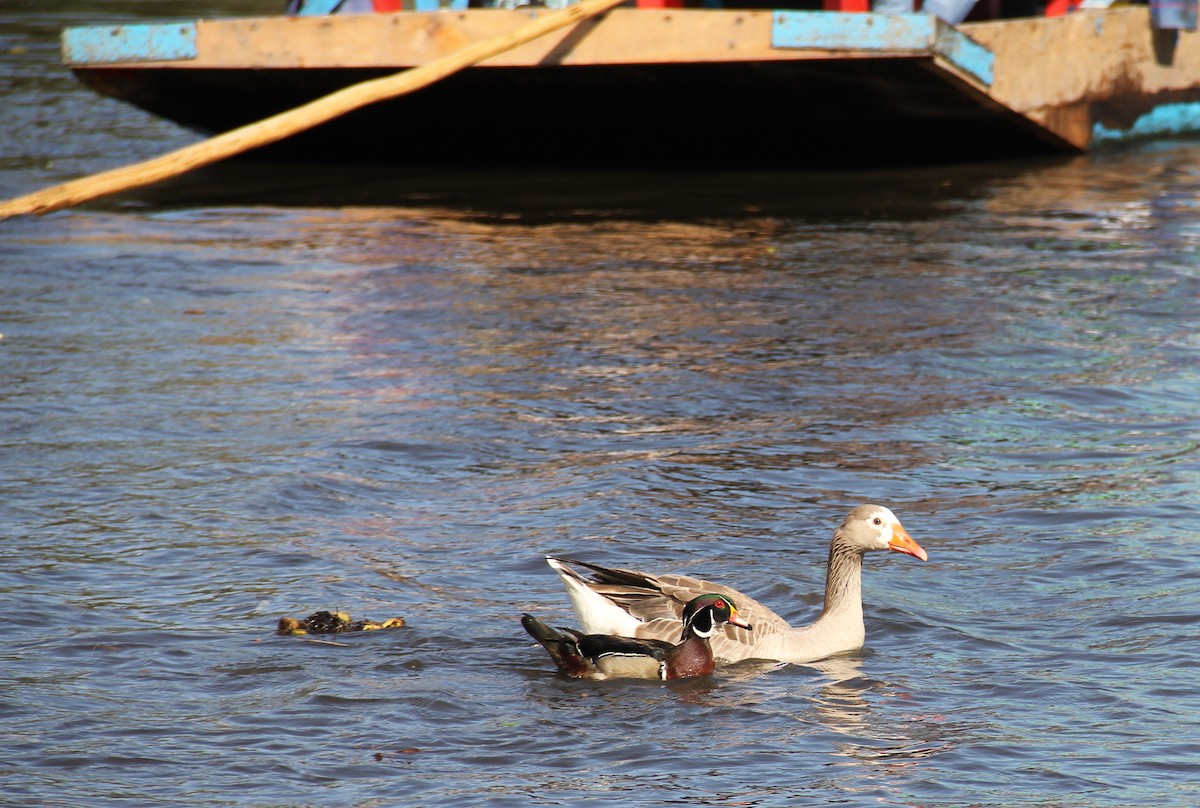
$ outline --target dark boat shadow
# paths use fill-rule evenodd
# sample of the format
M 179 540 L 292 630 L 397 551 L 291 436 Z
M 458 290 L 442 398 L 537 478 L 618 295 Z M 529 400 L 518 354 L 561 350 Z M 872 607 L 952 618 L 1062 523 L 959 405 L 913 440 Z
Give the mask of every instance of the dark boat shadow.
M 425 211 L 491 223 L 535 224 L 613 220 L 634 221 L 737 219 L 781 217 L 826 221 L 891 220 L 922 220 L 958 209 L 962 202 L 986 195 L 996 182 L 1064 163 L 1064 158 L 1039 158 L 995 164 L 829 172 L 789 171 L 684 172 L 482 169 L 423 169 L 352 166 L 308 166 L 232 161 L 210 166 L 101 204 L 127 210 L 245 205 L 289 207 L 386 207 Z

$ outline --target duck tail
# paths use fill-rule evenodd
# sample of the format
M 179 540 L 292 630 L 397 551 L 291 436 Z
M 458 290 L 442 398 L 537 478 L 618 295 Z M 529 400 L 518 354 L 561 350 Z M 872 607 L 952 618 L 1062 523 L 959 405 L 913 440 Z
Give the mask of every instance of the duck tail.
M 551 627 L 532 615 L 525 613 L 521 619 L 521 624 L 527 632 L 545 648 L 561 673 L 572 678 L 587 678 L 597 673 L 597 669 L 590 659 L 583 655 L 579 647 L 580 633 L 569 630 Z

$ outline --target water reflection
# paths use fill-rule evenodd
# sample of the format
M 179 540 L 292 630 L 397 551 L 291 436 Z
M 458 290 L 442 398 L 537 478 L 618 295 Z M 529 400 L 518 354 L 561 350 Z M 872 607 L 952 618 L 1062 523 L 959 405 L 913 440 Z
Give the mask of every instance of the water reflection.
M 857 776 L 868 780 L 881 774 L 898 775 L 907 767 L 952 748 L 953 743 L 940 737 L 941 733 L 928 731 L 946 719 L 938 716 L 905 716 L 905 721 L 897 721 L 898 714 L 892 710 L 878 710 L 880 699 L 891 702 L 911 700 L 914 695 L 863 674 L 863 660 L 857 656 L 843 656 L 804 666 L 816 670 L 830 681 L 820 685 L 808 701 L 812 710 L 799 717 L 805 723 L 815 723 L 832 735 L 832 753 L 863 765 L 863 773 Z
M 305 208 L 330 182 L 348 203 L 356 177 L 301 175 L 274 207 L 257 190 L 214 177 L 203 194 L 242 193 L 246 207 L 158 207 L 150 195 L 91 210 L 5 224 L 3 290 L 4 537 L 0 589 L 15 599 L 3 659 L 11 797 L 25 804 L 210 803 L 365 805 L 380 797 L 431 806 L 648 801 L 669 804 L 1181 805 L 1194 790 L 1196 573 L 1197 337 L 1200 149 L 1181 144 L 1065 162 L 850 177 L 546 176 L 512 188 L 505 178 L 449 178 L 422 199 L 412 178 L 383 178 L 381 207 Z M 557 678 L 515 618 L 565 601 L 540 554 L 569 551 L 619 566 L 712 573 L 805 622 L 816 611 L 832 522 L 862 498 L 888 501 L 936 555 L 927 566 L 872 562 L 864 579 L 871 651 L 808 666 L 739 665 L 697 682 L 569 682 Z M 13 73 L 0 182 L 15 190 L 164 141 L 159 131 L 72 92 L 52 71 L 56 11 L 40 4 L 29 52 L 0 51 Z M 411 620 L 404 632 L 325 645 L 273 637 L 278 616 L 332 607 Z M 62 14 L 142 14 L 128 3 L 104 0 Z
M 1002 171 L 987 167 L 958 166 L 946 171 L 910 170 L 829 173 L 678 172 L 450 170 L 301 166 L 243 163 L 215 165 L 128 195 L 125 204 L 165 206 L 208 206 L 253 203 L 298 207 L 344 205 L 424 210 L 481 224 L 511 225 L 543 225 L 567 222 L 595 224 L 608 221 L 679 222 L 742 220 L 751 232 L 767 236 L 790 219 L 920 221 L 943 210 L 951 212 L 958 200 L 986 195 L 997 175 L 1020 176 L 1063 161 L 1061 157 L 1011 165 Z

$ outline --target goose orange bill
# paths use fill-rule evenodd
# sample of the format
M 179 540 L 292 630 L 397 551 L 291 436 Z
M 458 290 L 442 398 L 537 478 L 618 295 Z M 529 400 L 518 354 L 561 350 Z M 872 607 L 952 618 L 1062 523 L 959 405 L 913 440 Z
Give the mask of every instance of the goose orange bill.
M 907 532 L 901 525 L 897 524 L 893 526 L 893 536 L 889 543 L 889 548 L 894 551 L 914 556 L 923 561 L 927 561 L 928 557 L 926 552 Z

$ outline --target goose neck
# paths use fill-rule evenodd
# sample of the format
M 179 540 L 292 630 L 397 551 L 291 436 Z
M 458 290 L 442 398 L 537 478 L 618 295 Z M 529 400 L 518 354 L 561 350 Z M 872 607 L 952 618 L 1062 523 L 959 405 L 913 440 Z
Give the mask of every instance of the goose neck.
M 863 557 L 862 552 L 835 540 L 831 545 L 827 568 L 825 600 L 823 614 L 828 614 L 849 608 L 861 611 L 861 574 Z

